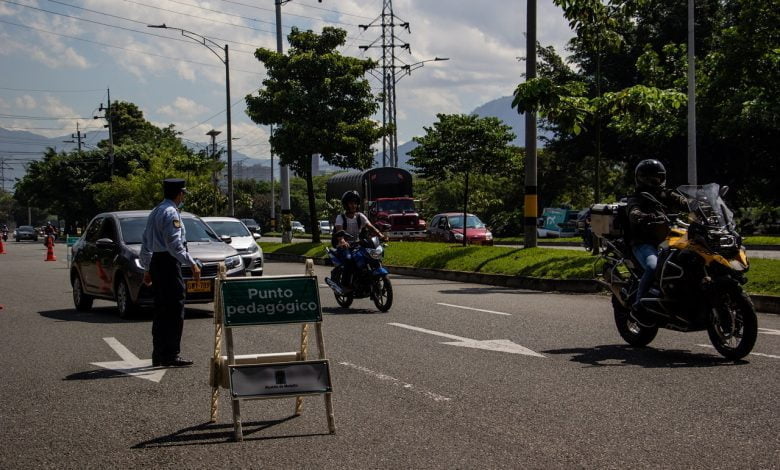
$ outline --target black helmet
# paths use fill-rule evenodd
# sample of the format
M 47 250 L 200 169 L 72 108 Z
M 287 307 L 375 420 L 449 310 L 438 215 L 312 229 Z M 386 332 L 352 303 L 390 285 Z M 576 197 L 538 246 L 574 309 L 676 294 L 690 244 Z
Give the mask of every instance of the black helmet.
M 347 204 L 351 199 L 360 204 L 361 199 L 360 194 L 355 190 L 351 190 L 344 193 L 341 198 L 342 207 L 347 208 Z
M 644 159 L 636 166 L 635 173 L 635 179 L 637 188 L 647 190 L 655 190 L 664 188 L 666 181 L 666 171 L 664 166 L 660 161 L 653 159 Z

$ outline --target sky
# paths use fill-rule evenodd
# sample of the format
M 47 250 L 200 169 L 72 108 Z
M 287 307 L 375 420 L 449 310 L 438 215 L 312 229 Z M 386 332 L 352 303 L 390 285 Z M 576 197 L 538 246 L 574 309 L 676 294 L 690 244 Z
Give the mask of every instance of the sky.
M 225 67 L 222 59 L 200 43 L 182 36 L 178 30 L 147 28 L 151 24 L 188 30 L 229 48 L 233 149 L 254 158 L 269 158 L 268 127 L 255 124 L 246 116 L 244 97 L 259 90 L 265 77 L 264 66 L 252 54 L 258 46 L 276 50 L 274 0 L 0 0 L 0 128 L 28 131 L 50 137 L 75 133 L 77 124 L 82 131 L 102 128 L 100 105 L 107 105 L 107 89 L 112 100 L 129 101 L 139 106 L 147 120 L 161 127 L 173 124 L 187 142 L 208 143 L 207 131 L 218 129 L 217 143 L 226 139 Z M 526 33 L 526 0 L 396 0 L 391 3 L 396 17 L 410 23 L 410 31 L 396 27 L 397 43 L 409 43 L 409 51 L 397 49 L 398 65 L 412 64 L 443 56 L 449 61 L 426 62 L 396 83 L 398 140 L 401 144 L 425 133 L 423 126 L 432 126 L 437 113 L 468 113 L 486 102 L 509 95 L 523 79 Z M 380 59 L 379 48 L 360 49 L 380 37 L 381 27 L 359 28 L 376 20 L 383 8 L 384 0 L 293 0 L 282 6 L 283 48 L 288 49 L 286 37 L 292 27 L 319 32 L 326 25 L 347 30 L 346 45 L 339 50 L 344 55 Z M 573 35 L 553 0 L 537 0 L 537 37 L 543 46 L 553 45 L 563 55 L 565 42 Z M 376 92 L 381 91 L 381 81 L 367 76 Z

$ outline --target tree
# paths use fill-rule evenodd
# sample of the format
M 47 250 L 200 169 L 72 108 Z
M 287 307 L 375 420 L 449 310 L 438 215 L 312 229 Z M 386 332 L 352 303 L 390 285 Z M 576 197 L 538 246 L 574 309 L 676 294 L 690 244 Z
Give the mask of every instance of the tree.
M 481 117 L 474 115 L 453 115 L 437 114 L 438 121 L 431 128 L 425 127 L 426 135 L 412 139 L 420 145 L 410 152 L 409 164 L 416 168 L 419 175 L 431 179 L 446 179 L 455 174 L 462 174 L 464 179 L 463 204 L 464 237 L 462 244 L 466 244 L 467 213 L 469 194 L 469 176 L 471 172 L 492 173 L 500 173 L 509 166 L 514 152 L 507 146 L 516 137 L 509 126 L 502 123 L 500 119 L 493 117 Z
M 276 129 L 269 140 L 282 165 L 287 165 L 307 181 L 309 220 L 312 227 L 316 224 L 317 214 L 311 169 L 312 155 L 318 154 L 329 164 L 345 168 L 366 169 L 374 163 L 372 145 L 386 131 L 369 118 L 378 110 L 378 100 L 373 95 L 364 74 L 377 65 L 372 61 L 343 56 L 335 49 L 345 43 L 346 31 L 337 28 L 324 27 L 321 35 L 293 28 L 288 37 L 291 46 L 287 55 L 263 48 L 257 50 L 254 56 L 265 65 L 268 77 L 256 96 L 246 96 L 247 113 L 254 122 L 265 125 L 274 124 Z M 319 233 L 314 231 L 312 241 L 319 242 Z

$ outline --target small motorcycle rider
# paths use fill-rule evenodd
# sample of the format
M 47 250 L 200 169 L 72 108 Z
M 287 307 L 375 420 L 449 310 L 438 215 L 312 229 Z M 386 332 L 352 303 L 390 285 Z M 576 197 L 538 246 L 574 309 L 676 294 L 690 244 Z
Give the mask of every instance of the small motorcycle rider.
M 56 230 L 50 220 L 45 227 L 44 229 L 44 233 L 46 241 L 45 245 L 47 242 L 48 244 L 48 239 L 51 235 L 53 241 L 56 237 Z
M 344 193 L 341 198 L 342 206 L 345 212 L 337 216 L 335 220 L 333 234 L 331 243 L 337 250 L 337 255 L 342 262 L 343 268 L 340 281 L 341 287 L 344 292 L 350 292 L 352 284 L 352 277 L 354 270 L 354 262 L 351 258 L 350 245 L 348 238 L 355 241 L 359 239 L 361 230 L 366 229 L 377 236 L 383 241 L 387 239 L 376 227 L 371 224 L 365 215 L 357 210 L 361 199 L 360 194 L 356 191 L 352 190 Z M 346 236 L 347 233 L 351 238 Z
M 0 227 L 0 232 L 4 241 L 7 241 L 8 234 L 9 230 L 7 224 L 3 223 Z
M 664 241 L 670 231 L 670 221 L 666 214 L 676 212 L 688 212 L 687 200 L 677 192 L 666 189 L 666 171 L 664 166 L 660 161 L 653 159 L 645 159 L 638 163 L 635 170 L 636 192 L 628 198 L 627 207 L 630 229 L 631 247 L 633 254 L 644 270 L 643 274 L 640 280 L 631 312 L 645 320 L 646 316 L 641 306 L 640 300 L 646 296 L 654 279 L 658 260 L 659 244 Z M 649 193 L 658 203 L 642 195 L 643 192 Z M 640 318 L 634 318 L 641 323 Z

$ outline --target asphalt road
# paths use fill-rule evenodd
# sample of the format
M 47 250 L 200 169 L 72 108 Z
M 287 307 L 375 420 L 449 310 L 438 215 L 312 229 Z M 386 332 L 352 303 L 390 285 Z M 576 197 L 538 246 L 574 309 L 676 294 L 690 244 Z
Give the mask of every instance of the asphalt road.
M 780 315 L 759 315 L 760 334 L 753 354 L 739 364 L 722 360 L 708 345 L 707 333 L 661 332 L 650 348 L 636 349 L 623 344 L 613 325 L 608 297 L 597 295 L 563 295 L 398 276 L 393 278 L 396 299 L 390 313 L 378 313 L 369 300 L 357 300 L 351 309 L 338 308 L 328 288 L 320 288 L 325 344 L 333 378 L 336 434 L 328 434 L 322 397 L 306 398 L 303 415 L 293 418 L 294 399 L 243 402 L 245 442 L 234 442 L 230 406 L 222 391 L 217 424 L 209 424 L 208 358 L 212 355 L 214 332 L 211 304 L 187 309 L 182 354 L 197 361 L 192 368 L 148 371 L 158 382 L 128 375 L 92 364 L 120 361 L 117 343 L 142 360 L 151 354 L 150 313 L 129 321 L 119 319 L 113 303 L 96 301 L 93 311 L 80 314 L 73 309 L 64 246 L 56 246 L 57 262 L 44 262 L 45 249 L 38 243 L 9 243 L 0 257 L 0 371 L 0 401 L 0 468 L 529 468 L 778 468 L 780 464 L 780 422 L 777 411 L 780 357 Z M 297 350 L 299 325 L 236 329 L 235 343 L 238 354 Z M 303 273 L 303 264 L 267 263 L 266 275 Z M 320 281 L 328 273 L 325 267 L 315 267 Z

